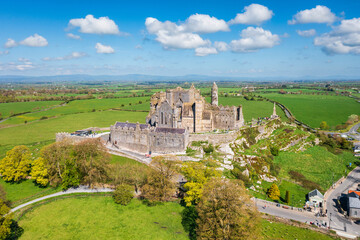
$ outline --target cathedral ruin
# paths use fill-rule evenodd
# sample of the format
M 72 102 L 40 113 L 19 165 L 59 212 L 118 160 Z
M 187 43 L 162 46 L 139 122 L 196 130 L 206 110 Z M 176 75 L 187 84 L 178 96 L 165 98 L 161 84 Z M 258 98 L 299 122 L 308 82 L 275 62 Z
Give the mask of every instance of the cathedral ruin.
M 234 107 L 236 106 L 223 106 L 218 104 L 218 87 L 214 81 L 211 91 L 211 104 L 206 102 L 205 98 L 201 95 L 199 90 L 192 85 L 190 89 L 185 89 L 178 87 L 175 89 L 169 89 L 164 92 L 155 93 L 151 98 L 150 103 L 150 111 L 146 119 L 147 123 L 154 127 L 179 128 L 186 129 L 189 133 L 206 132 L 212 131 L 217 129 L 224 130 L 234 130 L 238 129 L 244 125 L 244 119 L 242 111 L 242 106 Z

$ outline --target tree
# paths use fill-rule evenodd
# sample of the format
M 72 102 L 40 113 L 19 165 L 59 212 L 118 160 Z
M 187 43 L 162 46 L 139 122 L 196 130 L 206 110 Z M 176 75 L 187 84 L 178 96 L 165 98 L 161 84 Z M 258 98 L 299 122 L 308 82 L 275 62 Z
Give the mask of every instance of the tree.
M 329 127 L 326 121 L 322 121 L 320 124 L 320 128 L 321 130 L 325 130 L 329 129 Z
M 152 167 L 149 171 L 147 178 L 146 183 L 142 188 L 142 196 L 146 199 L 151 203 L 161 201 L 167 201 L 175 194 L 176 188 L 175 183 L 173 179 L 176 173 L 176 166 L 174 161 L 166 161 L 161 158 L 155 158 L 152 163 Z
M 30 149 L 23 145 L 19 146 L 16 146 L 11 150 L 7 152 L 6 157 L 1 160 L 0 163 L 0 172 L 2 176 L 5 181 L 10 181 L 17 182 L 26 178 L 27 177 L 30 170 L 31 156 Z
M 5 203 L 3 199 L 0 199 L 0 236 L 0 240 L 5 240 L 9 236 L 11 232 L 12 214 L 9 214 L 10 209 Z
M 65 180 L 69 183 L 76 183 L 76 179 L 78 178 L 78 171 L 71 168 L 77 168 L 77 166 L 73 154 L 73 149 L 74 147 L 69 140 L 63 140 L 46 146 L 41 149 L 41 156 L 45 161 L 48 172 L 49 177 L 49 181 L 52 186 L 57 186 L 61 184 Z M 69 186 L 69 184 L 64 184 L 64 187 Z
M 285 202 L 288 204 L 290 204 L 290 193 L 287 189 L 285 197 Z
M 132 164 L 128 163 L 130 164 L 119 165 L 121 164 L 116 164 L 111 170 L 110 174 L 114 185 L 126 184 L 133 185 L 135 189 L 135 192 L 138 192 L 138 189 L 144 185 L 146 183 L 148 168 L 146 165 L 136 165 Z
M 277 146 L 271 146 L 270 149 L 271 154 L 274 156 L 278 156 L 279 154 L 279 147 Z
M 240 181 L 218 178 L 213 178 L 204 185 L 203 195 L 196 209 L 199 217 L 197 220 L 197 233 L 198 239 L 258 239 L 259 220 L 259 216 L 255 206 L 246 192 L 245 188 Z
M 202 195 L 203 185 L 212 177 L 220 177 L 221 173 L 214 168 L 205 166 L 201 163 L 193 163 L 189 162 L 184 164 L 181 169 L 181 172 L 187 180 L 187 181 L 184 185 L 186 192 L 184 199 L 187 206 L 198 203 Z
M 34 160 L 32 164 L 30 176 L 34 179 L 36 183 L 42 185 L 40 186 L 45 186 L 47 185 L 49 181 L 49 177 L 48 172 L 44 158 L 40 157 L 35 160 Z
M 280 195 L 280 191 L 278 187 L 274 182 L 268 190 L 267 193 L 268 197 L 274 200 L 279 200 Z
M 100 139 L 87 139 L 76 144 L 74 148 L 74 157 L 80 173 L 82 177 L 82 182 L 87 184 L 90 188 L 94 184 L 104 182 L 109 179 L 108 176 L 108 169 L 110 161 L 110 155 L 107 151 L 105 147 L 100 141 Z
M 121 184 L 116 187 L 116 189 L 113 194 L 113 198 L 115 202 L 115 203 L 120 204 L 125 206 L 128 205 L 133 198 L 134 196 L 134 189 L 132 186 L 125 184 Z

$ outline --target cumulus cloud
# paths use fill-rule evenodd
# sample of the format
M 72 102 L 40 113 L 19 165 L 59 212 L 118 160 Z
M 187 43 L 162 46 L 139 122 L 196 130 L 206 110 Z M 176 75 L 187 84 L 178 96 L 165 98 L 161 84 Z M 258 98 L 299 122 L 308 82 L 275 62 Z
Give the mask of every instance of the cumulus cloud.
M 215 47 L 217 51 L 222 52 L 227 51 L 228 49 L 228 44 L 226 42 L 216 41 L 214 43 L 214 47 Z
M 273 11 L 270 10 L 265 6 L 258 4 L 252 4 L 250 5 L 245 7 L 243 13 L 238 13 L 235 18 L 229 21 L 229 24 L 245 24 L 250 25 L 254 24 L 255 25 L 259 25 L 265 21 L 271 19 L 274 14 Z
M 78 40 L 82 38 L 81 37 L 72 33 L 67 33 L 67 37 L 69 38 Z
M 5 48 L 9 48 L 16 47 L 18 44 L 16 41 L 10 38 L 8 38 L 8 39 L 4 46 Z
M 296 31 L 298 34 L 299 35 L 303 37 L 311 37 L 315 35 L 316 35 L 316 30 L 314 29 L 308 29 L 310 30 L 306 30 L 300 31 L 302 30 L 296 30 Z
M 178 25 L 172 22 L 168 21 L 162 22 L 156 19 L 157 18 L 148 17 L 145 22 L 148 33 L 156 35 L 156 41 L 162 44 L 163 48 L 168 49 L 192 49 L 211 44 L 209 40 L 205 40 L 200 37 L 200 35 L 190 32 L 186 29 L 187 27 L 183 25 Z
M 325 23 L 329 24 L 333 23 L 337 19 L 335 14 L 331 12 L 331 11 L 328 7 L 320 5 L 317 5 L 315 8 L 303 10 L 299 12 L 293 16 L 293 19 L 288 21 L 288 24 L 295 24 L 314 23 Z
M 236 52 L 255 52 L 258 50 L 266 48 L 271 48 L 279 44 L 280 40 L 279 36 L 275 34 L 272 34 L 271 32 L 260 27 L 249 27 L 241 31 L 241 35 L 240 33 L 241 39 L 237 40 L 232 40 L 230 44 L 230 47 L 231 51 Z
M 321 47 L 322 51 L 328 55 L 343 54 L 356 54 L 356 55 L 360 54 L 360 18 L 355 18 L 347 20 L 342 20 L 339 26 L 335 27 L 333 31 L 324 34 L 314 39 L 314 45 Z
M 5 55 L 9 54 L 9 51 L 7 50 L 3 51 L 0 51 L 0 55 Z
M 100 43 L 98 43 L 95 45 L 96 51 L 97 53 L 101 53 L 108 54 L 114 53 L 115 51 L 112 47 L 108 45 L 104 45 Z
M 120 32 L 118 27 L 115 22 L 107 17 L 94 18 L 94 16 L 89 14 L 85 18 L 71 19 L 69 22 L 69 27 L 79 27 L 79 31 L 83 33 L 94 34 L 114 34 L 112 35 L 126 34 Z
M 73 52 L 70 54 L 66 55 L 62 57 L 45 57 L 41 59 L 44 61 L 57 61 L 68 60 L 81 58 L 87 56 L 87 54 L 83 52 Z
M 212 54 L 218 54 L 218 52 L 216 48 L 212 47 L 200 47 L 195 49 L 195 55 L 198 56 L 206 56 Z
M 224 20 L 220 20 L 214 17 L 208 16 L 210 15 L 200 14 L 195 14 L 190 16 L 182 26 L 183 26 L 185 31 L 191 32 L 204 33 L 212 33 L 220 31 L 230 31 L 230 30 L 227 24 Z
M 33 47 L 43 47 L 48 45 L 48 41 L 43 37 L 35 33 L 33 36 L 30 36 L 25 39 L 19 43 L 22 45 Z

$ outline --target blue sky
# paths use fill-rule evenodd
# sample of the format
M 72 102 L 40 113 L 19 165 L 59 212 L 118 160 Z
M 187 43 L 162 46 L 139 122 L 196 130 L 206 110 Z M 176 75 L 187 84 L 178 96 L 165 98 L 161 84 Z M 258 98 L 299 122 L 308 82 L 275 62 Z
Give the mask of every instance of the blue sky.
M 250 77 L 295 77 L 310 76 L 314 77 L 337 76 L 357 77 L 360 72 L 360 1 L 349 0 L 339 1 L 258 1 L 108 1 L 13 1 L 2 1 L 0 9 L 0 75 L 52 75 L 69 74 L 116 75 L 127 74 L 176 75 L 199 74 L 217 76 Z

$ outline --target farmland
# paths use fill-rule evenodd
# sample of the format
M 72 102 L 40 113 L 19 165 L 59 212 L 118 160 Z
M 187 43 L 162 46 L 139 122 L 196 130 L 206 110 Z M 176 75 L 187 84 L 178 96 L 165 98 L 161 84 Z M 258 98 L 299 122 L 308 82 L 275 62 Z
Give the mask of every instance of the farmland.
M 352 114 L 360 114 L 360 106 L 358 102 L 351 98 L 345 96 L 327 95 L 312 95 L 292 94 L 264 93 L 259 94 L 264 97 L 281 103 L 285 105 L 294 115 L 297 119 L 313 127 L 318 128 L 321 122 L 326 121 L 332 128 L 347 121 L 348 117 Z

